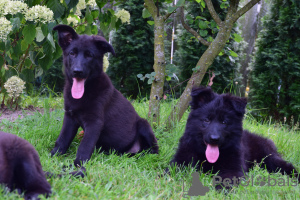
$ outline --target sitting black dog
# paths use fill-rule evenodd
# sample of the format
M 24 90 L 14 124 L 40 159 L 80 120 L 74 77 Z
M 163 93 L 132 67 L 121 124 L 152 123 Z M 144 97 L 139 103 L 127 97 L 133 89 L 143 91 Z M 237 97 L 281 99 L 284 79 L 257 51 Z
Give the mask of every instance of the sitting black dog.
M 181 137 L 178 149 L 170 165 L 185 166 L 190 164 L 199 170 L 202 168 L 204 173 L 211 170 L 223 179 L 227 178 L 232 181 L 237 178 L 243 177 L 246 172 L 253 166 L 255 162 L 262 163 L 261 167 L 266 169 L 270 172 L 274 172 L 279 171 L 283 174 L 294 175 L 298 176 L 298 173 L 293 165 L 283 160 L 277 151 L 273 141 L 244 130 L 242 124 L 247 102 L 245 98 L 236 97 L 229 94 L 224 94 L 220 95 L 215 93 L 208 87 L 193 88 L 191 95 L 192 97 L 191 106 L 192 110 L 189 115 L 184 135 Z M 216 187 L 221 189 L 221 184 Z
M 43 170 L 40 161 L 39 156 L 36 150 L 30 143 L 23 139 L 15 135 L 8 133 L 2 132 L 0 130 L 0 184 L 4 184 L 6 186 L 11 190 L 16 189 L 21 192 L 25 192 L 25 200 L 33 199 L 37 199 L 38 195 L 42 194 L 48 196 L 51 192 L 51 186 L 47 181 Z
M 63 126 L 54 148 L 51 152 L 52 155 L 56 153 L 65 154 L 80 126 L 84 129 L 84 136 L 78 149 L 76 158 L 74 162 L 75 165 L 80 165 L 85 161 L 89 160 L 95 147 L 100 148 L 101 146 L 101 151 L 110 152 L 110 150 L 115 150 L 119 153 L 135 153 L 150 149 L 150 153 L 158 153 L 157 141 L 149 123 L 144 119 L 140 118 L 129 101 L 117 90 L 113 86 L 109 78 L 103 71 L 103 57 L 106 52 L 110 52 L 114 55 L 115 53 L 113 48 L 103 37 L 99 36 L 78 35 L 71 26 L 59 25 L 52 30 L 58 30 L 59 44 L 63 51 L 64 73 L 65 77 L 64 96 L 65 112 Z

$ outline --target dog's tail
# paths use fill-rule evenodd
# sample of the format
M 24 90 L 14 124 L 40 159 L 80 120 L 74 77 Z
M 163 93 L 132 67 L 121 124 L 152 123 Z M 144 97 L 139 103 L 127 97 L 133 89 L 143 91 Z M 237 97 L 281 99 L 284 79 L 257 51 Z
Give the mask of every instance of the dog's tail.
M 140 141 L 141 147 L 141 151 L 144 150 L 149 150 L 150 148 L 150 153 L 157 154 L 158 154 L 159 150 L 158 143 L 157 145 L 157 140 L 148 121 L 142 118 L 139 118 L 137 122 L 137 131 Z

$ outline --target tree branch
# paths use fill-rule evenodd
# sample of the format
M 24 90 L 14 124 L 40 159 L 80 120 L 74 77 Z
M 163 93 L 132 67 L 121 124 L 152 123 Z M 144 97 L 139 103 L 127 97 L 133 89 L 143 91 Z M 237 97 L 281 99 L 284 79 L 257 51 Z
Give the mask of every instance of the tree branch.
M 164 16 L 164 20 L 167 20 L 170 16 L 171 14 L 175 13 L 178 8 L 176 8 L 172 13 L 168 13 Z
M 218 25 L 220 28 L 222 21 L 216 12 L 212 3 L 211 0 L 204 0 L 211 15 L 214 20 Z
M 184 22 L 184 9 L 182 5 L 180 8 L 180 17 L 182 25 L 185 29 L 196 37 L 199 42 L 201 42 L 203 45 L 208 46 L 210 45 L 210 42 L 208 42 L 201 37 L 196 31 Z
M 208 46 L 210 45 L 210 42 L 208 42 L 204 39 L 192 28 L 187 25 L 184 21 L 184 8 L 182 5 L 180 8 L 180 14 L 181 22 L 184 28 L 196 37 L 198 41 L 200 41 L 203 45 Z
M 242 8 L 235 13 L 233 17 L 233 22 L 236 22 L 238 18 L 239 18 L 249 10 L 257 3 L 261 0 L 252 0 L 249 2 Z
M 153 0 L 145 0 L 144 7 L 149 11 L 153 18 L 154 18 L 158 15 L 157 10 L 157 8 Z

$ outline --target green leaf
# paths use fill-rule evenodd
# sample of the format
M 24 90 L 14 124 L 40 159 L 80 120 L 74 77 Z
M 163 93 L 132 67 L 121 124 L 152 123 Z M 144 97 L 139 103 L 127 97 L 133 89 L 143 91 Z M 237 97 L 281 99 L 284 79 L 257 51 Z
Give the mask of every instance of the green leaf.
M 197 3 L 199 3 L 204 0 L 196 0 Z
M 67 5 L 68 9 L 69 10 L 70 10 L 76 6 L 78 4 L 79 0 L 65 0 L 65 2 L 66 2 L 68 6 Z
M 98 18 L 99 14 L 99 10 L 92 10 L 91 13 L 93 17 L 93 19 L 94 19 Z
M 48 70 L 52 64 L 53 62 L 52 58 L 52 54 L 48 54 L 46 55 L 45 55 L 41 58 L 38 60 L 39 66 L 44 70 Z
M 176 5 L 178 7 L 183 6 L 185 2 L 185 0 L 179 0 Z
M 93 17 L 88 7 L 86 9 L 85 18 L 86 20 L 90 25 L 93 21 Z
M 4 63 L 4 60 L 2 56 L 0 56 L 0 66 L 1 70 L 5 68 L 2 67 Z
M 145 7 L 142 12 L 142 17 L 145 18 L 151 17 L 151 14 Z
M 39 42 L 43 41 L 43 40 L 45 37 L 41 28 L 42 27 L 36 27 L 36 41 Z
M 238 34 L 234 33 L 233 36 L 234 34 L 234 40 L 237 42 L 241 42 L 243 38 Z
M 171 13 L 173 12 L 178 8 L 176 7 L 168 7 L 167 11 L 169 12 L 167 13 Z
M 36 35 L 36 30 L 34 25 L 32 24 L 28 24 L 30 25 L 25 26 L 22 32 L 24 36 L 24 40 L 25 40 L 27 44 L 31 44 L 34 39 Z
M 96 2 L 99 8 L 102 8 L 107 2 L 107 0 L 96 0 Z
M 220 8 L 224 9 L 225 7 L 226 9 L 226 4 L 223 2 L 220 6 Z
M 11 18 L 10 21 L 12 25 L 13 25 L 12 30 L 15 31 L 19 29 L 21 24 L 20 19 L 21 18 L 16 17 L 18 18 Z
M 205 2 L 203 1 L 201 1 L 201 5 L 204 9 L 205 7 Z
M 150 25 L 154 25 L 155 22 L 153 21 L 148 21 L 146 22 Z
M 23 53 L 23 51 L 21 49 L 21 41 L 19 40 L 15 46 L 13 48 L 13 54 L 18 57 L 19 55 L 20 57 Z
M 169 81 L 171 80 L 171 77 L 170 76 L 166 76 L 166 80 Z
M 230 55 L 234 57 L 238 57 L 238 54 L 231 50 L 230 51 Z
M 200 30 L 200 35 L 203 37 L 207 36 L 208 32 L 207 30 Z
M 60 2 L 59 0 L 51 0 L 47 2 L 47 7 L 51 9 L 53 11 L 54 15 L 54 19 L 58 19 L 59 18 L 64 14 L 65 8 Z
M 154 77 L 156 74 L 156 72 L 152 72 L 151 75 L 152 76 Z
M 142 78 L 144 76 L 142 74 L 138 74 L 137 76 L 138 78 Z
M 53 39 L 53 36 L 50 32 L 47 36 L 47 38 L 50 44 L 52 45 L 53 49 L 57 48 L 55 47 L 55 43 Z
M 91 35 L 92 34 L 91 30 L 91 26 L 86 26 L 85 31 L 84 33 L 88 35 Z
M 220 56 L 224 55 L 224 52 L 221 51 L 218 55 Z
M 92 25 L 91 30 L 91 31 L 93 35 L 97 35 L 98 33 L 98 29 L 96 25 Z
M 46 24 L 42 24 L 41 29 L 43 33 L 44 36 L 48 35 L 48 25 Z
M 199 27 L 200 29 L 204 29 L 208 28 L 208 27 L 207 23 L 201 20 L 199 23 Z
M 28 43 L 24 40 L 22 40 L 21 43 L 21 50 L 24 51 L 28 48 Z
M 152 84 L 153 80 L 152 79 L 148 79 L 147 83 L 150 84 Z

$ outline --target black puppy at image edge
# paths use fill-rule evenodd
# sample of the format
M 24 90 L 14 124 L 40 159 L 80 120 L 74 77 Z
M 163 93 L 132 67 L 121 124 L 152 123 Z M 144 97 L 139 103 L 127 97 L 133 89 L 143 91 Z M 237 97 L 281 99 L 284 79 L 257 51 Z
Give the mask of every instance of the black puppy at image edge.
M 103 37 L 99 36 L 78 35 L 71 26 L 64 25 L 57 25 L 52 29 L 58 32 L 58 40 L 63 52 L 64 74 L 65 78 L 64 97 L 65 114 L 62 129 L 53 149 L 50 154 L 65 154 L 76 134 L 79 127 L 82 127 L 84 131 L 84 136 L 78 148 L 76 158 L 73 164 L 78 165 L 89 160 L 95 148 L 101 148 L 101 151 L 108 152 L 115 150 L 119 153 L 130 153 L 132 154 L 148 150 L 152 153 L 158 153 L 158 147 L 156 138 L 148 122 L 137 114 L 130 102 L 117 90 L 113 86 L 110 79 L 103 71 L 103 57 L 105 53 L 109 52 L 115 55 L 114 49 Z
M 51 194 L 51 187 L 45 178 L 56 177 L 61 177 L 68 174 L 55 174 L 48 172 L 43 172 L 38 153 L 32 145 L 27 141 L 13 134 L 0 131 L 0 184 L 4 185 L 11 191 L 17 189 L 20 194 L 24 192 L 26 200 L 39 199 L 37 196 L 41 194 L 47 197 Z M 70 172 L 69 174 L 73 176 L 79 177 L 85 177 L 85 167 L 81 167 L 81 169 L 77 171 Z
M 245 173 L 257 163 L 262 163 L 260 168 L 264 168 L 271 172 L 278 172 L 285 174 L 298 176 L 298 173 L 294 166 L 281 158 L 272 140 L 263 137 L 249 132 L 243 129 L 243 119 L 247 102 L 246 98 L 242 98 L 226 94 L 215 94 L 210 87 L 198 87 L 193 89 L 191 93 L 192 99 L 190 104 L 192 109 L 188 118 L 185 131 L 180 140 L 176 154 L 170 164 L 172 166 L 187 166 L 190 164 L 198 170 L 202 169 L 204 173 L 211 170 L 213 174 L 219 172 L 218 176 L 222 177 L 222 179 L 228 178 L 230 179 L 243 177 Z M 217 185 L 216 188 L 221 189 L 223 185 Z M 170 171 L 167 168 L 166 172 Z
M 38 195 L 42 194 L 48 196 L 51 194 L 51 186 L 47 181 L 43 170 L 40 161 L 39 156 L 36 150 L 30 143 L 23 139 L 15 135 L 9 133 L 1 132 L 0 130 L 0 184 L 3 184 L 11 190 L 17 189 L 18 191 L 25 193 L 25 200 L 33 199 L 37 199 Z

